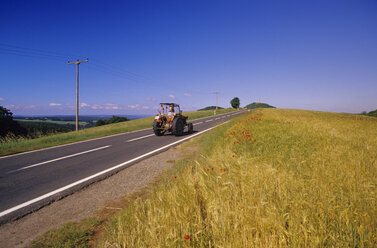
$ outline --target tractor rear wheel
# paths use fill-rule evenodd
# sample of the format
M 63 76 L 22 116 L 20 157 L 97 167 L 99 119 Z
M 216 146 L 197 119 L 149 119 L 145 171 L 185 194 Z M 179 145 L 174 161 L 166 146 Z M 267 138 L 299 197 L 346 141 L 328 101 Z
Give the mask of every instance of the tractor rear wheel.
M 159 124 L 156 120 L 154 120 L 153 125 L 153 130 L 155 135 L 158 136 L 162 136 L 163 134 L 162 130 L 160 129 Z
M 184 128 L 184 123 L 182 119 L 180 118 L 176 118 L 175 120 L 174 118 L 172 125 L 173 123 L 172 128 L 172 133 L 176 136 L 181 136 L 183 134 Z

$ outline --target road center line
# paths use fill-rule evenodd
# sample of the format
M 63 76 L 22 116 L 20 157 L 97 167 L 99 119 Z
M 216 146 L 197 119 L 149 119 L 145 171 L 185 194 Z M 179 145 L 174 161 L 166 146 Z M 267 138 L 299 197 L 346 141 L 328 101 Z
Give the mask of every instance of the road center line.
M 204 122 L 197 122 L 199 123 L 194 123 L 194 125 L 199 125 L 203 123 Z
M 49 163 L 61 160 L 72 157 L 88 153 L 103 149 L 110 147 L 112 145 L 108 145 L 106 146 L 105 146 L 93 149 L 78 153 L 62 157 L 47 161 L 39 163 L 32 165 L 27 166 L 19 169 L 8 172 L 9 173 L 17 171 L 19 171 L 27 169 L 38 166 Z
M 210 120 L 204 121 L 206 122 L 210 122 L 214 120 L 212 119 Z
M 148 135 L 136 138 L 129 140 L 125 141 L 127 142 L 130 142 L 145 138 L 148 137 L 153 136 L 156 134 L 151 134 L 149 135 Z
M 0 217 L 1 217 L 18 210 L 25 207 L 54 195 L 68 189 L 85 182 L 89 180 L 124 166 L 140 159 L 151 155 L 177 144 L 206 132 L 226 123 L 230 121 L 225 121 L 225 122 L 199 132 L 174 142 L 142 155 L 107 169 L 92 175 L 60 188 L 45 194 L 23 203 L 8 209 L 0 212 Z

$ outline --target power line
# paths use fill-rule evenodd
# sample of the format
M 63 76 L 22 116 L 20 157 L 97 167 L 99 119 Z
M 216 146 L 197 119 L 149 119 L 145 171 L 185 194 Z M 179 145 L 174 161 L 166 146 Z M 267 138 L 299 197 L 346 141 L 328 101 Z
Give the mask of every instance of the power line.
M 100 62 L 96 60 L 95 59 L 95 63 L 96 63 L 103 66 L 115 71 L 119 71 L 123 73 L 131 75 L 137 77 L 143 78 L 148 80 L 151 79 L 146 76 L 139 74 L 123 69 L 119 67 L 114 66 L 104 62 Z
M 160 89 L 162 85 L 169 85 L 168 89 L 178 90 L 196 94 L 200 94 L 205 95 L 211 94 L 211 92 L 207 92 L 199 91 L 191 89 L 184 89 L 179 87 L 173 86 L 173 82 L 168 82 L 164 80 L 157 80 L 141 74 L 135 73 L 119 67 L 94 59 L 94 61 L 88 66 L 96 68 L 96 70 L 122 78 L 128 81 L 136 82 L 140 84 L 148 85 L 148 86 Z M 0 43 L 0 54 L 6 54 L 26 57 L 35 58 L 52 59 L 50 60 L 62 61 L 62 59 L 66 59 L 74 57 L 83 57 L 81 56 L 64 54 L 64 53 L 57 52 L 45 50 L 12 45 L 10 44 Z
M 59 59 L 55 57 L 44 56 L 40 55 L 33 55 L 29 54 L 21 53 L 6 51 L 1 51 L 1 48 L 0 50 L 0 54 L 6 54 L 19 56 L 33 58 L 37 58 L 48 59 L 58 61 L 62 61 L 62 59 Z
M 10 48 L 18 50 L 20 52 L 28 53 L 41 54 L 48 56 L 52 56 L 64 58 L 73 57 L 81 57 L 83 56 L 79 56 L 70 54 L 70 55 L 58 52 L 55 52 L 46 50 L 31 48 L 24 47 L 18 46 L 2 43 L 0 43 L 0 46 L 10 47 Z M 4 49 L 6 48 L 1 48 Z

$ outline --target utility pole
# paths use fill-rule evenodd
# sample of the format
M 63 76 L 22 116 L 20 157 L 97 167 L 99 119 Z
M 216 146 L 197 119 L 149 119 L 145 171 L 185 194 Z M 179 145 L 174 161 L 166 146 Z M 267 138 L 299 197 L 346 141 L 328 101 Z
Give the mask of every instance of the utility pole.
M 82 61 L 76 60 L 78 61 L 72 62 L 68 61 L 68 64 L 76 64 L 77 66 L 77 71 L 76 94 L 76 133 L 78 133 L 79 129 L 79 96 L 79 67 L 80 63 L 88 62 L 88 58 L 85 58 L 87 59 Z
M 218 106 L 218 96 L 219 92 L 214 92 L 215 95 L 216 93 L 216 108 L 214 114 L 215 116 L 217 114 Z

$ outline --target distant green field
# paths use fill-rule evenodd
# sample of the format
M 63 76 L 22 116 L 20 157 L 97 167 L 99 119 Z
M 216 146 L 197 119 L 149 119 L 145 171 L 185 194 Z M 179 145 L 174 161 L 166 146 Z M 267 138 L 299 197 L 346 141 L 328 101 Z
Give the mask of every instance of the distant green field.
M 96 138 L 133 131 L 152 127 L 154 116 L 112 124 L 102 126 L 83 129 L 77 134 L 75 131 L 44 136 L 35 139 L 21 138 L 8 138 L 0 140 L 0 156 L 2 156 L 39 149 L 81 141 Z M 189 120 L 196 119 L 213 115 L 213 110 L 206 111 L 184 112 L 184 114 L 189 116 Z M 218 110 L 218 114 L 226 113 L 236 111 L 233 109 L 222 109 Z
M 36 119 L 14 119 L 15 121 L 24 122 L 41 123 L 50 123 L 62 125 L 75 125 L 75 121 L 60 121 L 52 120 L 46 119 L 48 120 Z M 80 121 L 79 120 L 79 125 L 82 126 L 88 125 L 89 123 L 90 122 Z

